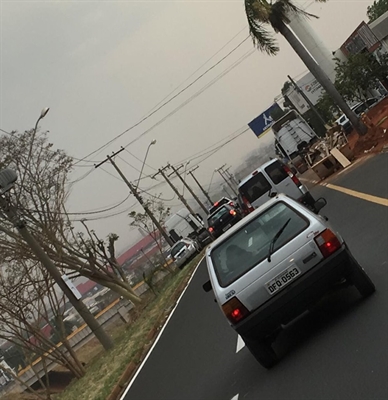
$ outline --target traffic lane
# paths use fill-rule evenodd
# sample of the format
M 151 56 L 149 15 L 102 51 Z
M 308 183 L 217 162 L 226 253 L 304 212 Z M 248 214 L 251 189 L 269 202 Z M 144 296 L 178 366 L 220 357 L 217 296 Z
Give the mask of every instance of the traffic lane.
M 355 164 L 354 167 L 350 167 L 349 172 L 347 169 L 331 179 L 329 179 L 330 183 L 346 187 L 346 188 L 358 191 L 379 197 L 388 198 L 388 180 L 387 176 L 388 166 L 388 154 L 379 154 L 365 160 L 360 161 L 360 165 Z
M 200 265 L 161 337 L 124 399 L 131 400 L 135 399 L 144 400 L 180 400 L 217 399 L 219 374 L 231 360 L 236 348 L 237 335 L 230 329 L 217 304 L 213 301 L 214 297 L 212 293 L 205 293 L 201 285 L 209 279 L 204 259 Z
M 388 302 L 386 296 L 388 286 L 386 276 L 386 249 L 382 243 L 387 243 L 387 229 L 377 232 L 376 227 L 385 225 L 381 222 L 387 219 L 386 208 L 321 187 L 319 191 L 328 199 L 328 205 L 323 211 L 345 237 L 356 255 L 377 284 L 378 293 L 363 302 L 353 288 L 342 290 L 321 304 L 315 312 L 300 321 L 277 339 L 276 348 L 283 357 L 279 365 L 269 371 L 263 370 L 245 348 L 236 354 L 236 335 L 227 325 L 211 294 L 205 294 L 200 286 L 208 278 L 204 263 L 201 265 L 159 342 L 127 395 L 126 399 L 231 399 L 239 392 L 240 398 L 255 399 L 262 397 L 269 399 L 285 398 L 290 399 L 379 399 L 388 396 L 386 380 L 387 366 L 386 342 L 387 324 L 386 319 Z M 360 237 L 356 236 L 361 230 L 364 234 Z M 198 321 L 192 326 L 194 320 Z
M 345 400 L 383 399 L 388 398 L 388 389 L 386 377 L 388 372 L 387 332 L 388 296 L 387 262 L 388 258 L 388 208 L 361 200 L 320 186 L 314 191 L 314 195 L 323 195 L 329 203 L 321 213 L 328 216 L 333 226 L 340 231 L 349 244 L 353 253 L 376 284 L 377 292 L 368 299 L 362 299 L 353 287 L 344 288 L 327 297 L 306 317 L 300 320 L 278 338 L 275 344 L 275 349 L 282 357 L 280 363 L 274 368 L 268 371 L 255 368 L 256 363 L 246 348 L 236 355 L 236 371 L 232 378 L 239 383 L 228 390 L 222 390 L 216 399 L 230 399 L 239 392 L 239 399 L 253 400 L 260 397 L 267 400 L 284 398 L 302 400 L 338 399 Z

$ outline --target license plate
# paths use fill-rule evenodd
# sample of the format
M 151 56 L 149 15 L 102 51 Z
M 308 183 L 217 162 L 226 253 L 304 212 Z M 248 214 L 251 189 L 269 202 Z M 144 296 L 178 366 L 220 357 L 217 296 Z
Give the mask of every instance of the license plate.
M 300 270 L 295 266 L 292 266 L 282 272 L 270 281 L 265 284 L 265 286 L 268 292 L 272 295 L 283 288 L 285 286 L 301 274 Z
M 223 232 L 227 231 L 231 226 L 231 224 L 228 224 L 227 226 L 223 228 Z

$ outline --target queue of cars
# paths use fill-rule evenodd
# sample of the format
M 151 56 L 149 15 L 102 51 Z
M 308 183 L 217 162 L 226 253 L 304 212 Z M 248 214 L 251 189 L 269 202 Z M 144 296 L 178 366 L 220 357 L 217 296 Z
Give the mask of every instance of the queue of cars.
M 206 248 L 205 258 L 210 279 L 202 286 L 205 291 L 213 291 L 216 301 L 232 328 L 240 335 L 249 351 L 263 367 L 269 369 L 279 361 L 272 345 L 279 333 L 307 311 L 335 286 L 340 284 L 353 285 L 363 297 L 375 292 L 375 285 L 353 256 L 342 236 L 330 226 L 326 218 L 319 215 L 320 210 L 327 204 L 324 198 L 316 200 L 287 166 L 277 159 L 273 159 L 259 167 L 238 184 L 238 206 L 231 200 L 222 200 L 222 205 L 211 209 L 208 219 L 208 229 L 216 240 Z
M 263 204 L 213 242 L 206 250 L 206 261 L 210 280 L 203 285 L 205 291 L 213 291 L 216 300 L 232 328 L 239 334 L 252 354 L 263 367 L 270 368 L 279 361 L 272 345 L 276 337 L 288 324 L 308 310 L 336 285 L 342 283 L 354 285 L 361 295 L 366 296 L 372 294 L 375 290 L 374 284 L 352 255 L 343 238 L 327 223 L 326 219 L 316 214 L 327 202 L 320 198 L 315 204 L 316 213 L 312 211 L 299 202 L 283 194 L 276 194 L 275 197 Z

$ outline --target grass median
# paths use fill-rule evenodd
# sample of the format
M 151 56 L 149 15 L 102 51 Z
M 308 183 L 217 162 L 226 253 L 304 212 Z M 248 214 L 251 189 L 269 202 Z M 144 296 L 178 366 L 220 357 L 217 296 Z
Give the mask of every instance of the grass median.
M 55 400 L 72 400 L 76 399 L 91 400 L 105 400 L 117 383 L 126 367 L 133 361 L 137 365 L 140 361 L 140 354 L 151 341 L 150 334 L 154 328 L 158 328 L 162 318 L 168 315 L 202 256 L 199 255 L 181 270 L 167 276 L 158 288 L 159 292 L 157 296 L 148 295 L 149 301 L 143 310 L 134 311 L 139 314 L 132 323 L 117 327 L 111 332 L 115 345 L 114 349 L 108 352 L 98 351 L 93 348 L 94 358 L 88 362 L 86 375 L 81 379 L 73 382 L 61 393 L 55 396 Z

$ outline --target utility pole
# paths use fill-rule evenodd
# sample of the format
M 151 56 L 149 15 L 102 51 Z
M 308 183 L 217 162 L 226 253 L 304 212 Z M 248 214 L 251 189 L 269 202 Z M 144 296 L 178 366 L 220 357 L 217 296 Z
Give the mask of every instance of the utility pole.
M 226 178 L 223 173 L 224 172 L 223 167 L 225 167 L 225 163 L 224 165 L 217 169 L 217 171 L 229 187 L 236 196 L 237 196 L 237 193 L 229 182 Z
M 231 182 L 233 182 L 237 187 L 238 185 L 238 183 L 234 177 L 229 171 L 230 167 L 229 167 L 224 170 L 224 171 L 229 178 Z
M 198 204 L 203 210 L 207 215 L 207 213 L 208 211 L 204 204 L 202 203 L 198 197 L 194 192 L 191 187 L 187 184 L 186 180 L 182 178 L 178 171 L 179 168 L 175 168 L 174 166 L 170 165 L 168 165 L 178 177 L 193 197 Z
M 111 350 L 114 346 L 112 339 L 107 334 L 83 302 L 76 297 L 72 291 L 63 280 L 60 272 L 32 234 L 28 231 L 26 224 L 17 214 L 15 207 L 14 208 L 0 193 L 0 206 L 3 212 L 12 223 L 22 237 L 29 246 L 34 254 L 46 269 L 82 318 L 102 345 L 105 350 Z
M 155 217 L 152 212 L 142 198 L 135 187 L 131 184 L 119 168 L 115 162 L 112 157 L 116 156 L 118 154 L 124 150 L 122 147 L 120 150 L 112 154 L 112 156 L 107 155 L 106 159 L 98 164 L 95 165 L 95 168 L 97 168 L 103 164 L 108 161 L 112 164 L 122 179 L 126 184 L 134 196 L 141 205 L 146 213 L 150 218 L 153 223 L 163 237 L 170 246 L 173 246 L 173 242 L 167 233 Z
M 305 94 L 299 87 L 293 79 L 288 75 L 287 76 L 291 83 L 294 87 L 296 91 L 300 94 L 319 119 L 325 128 L 326 122 L 324 119 L 315 107 L 310 100 Z
M 165 169 L 169 168 L 169 165 L 158 170 L 158 173 L 161 174 L 166 181 L 177 196 L 179 199 L 191 214 L 196 217 L 196 213 L 193 210 L 189 205 L 186 200 L 180 193 L 175 186 L 170 180 L 166 174 L 165 171 Z M 156 174 L 152 177 L 154 177 L 158 174 Z
M 192 177 L 204 195 L 210 203 L 210 204 L 214 204 L 213 203 L 209 195 L 199 182 L 193 173 L 195 170 L 199 168 L 199 166 L 196 167 L 188 172 Z

